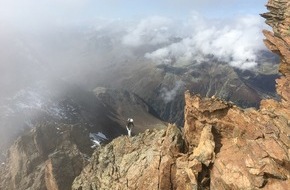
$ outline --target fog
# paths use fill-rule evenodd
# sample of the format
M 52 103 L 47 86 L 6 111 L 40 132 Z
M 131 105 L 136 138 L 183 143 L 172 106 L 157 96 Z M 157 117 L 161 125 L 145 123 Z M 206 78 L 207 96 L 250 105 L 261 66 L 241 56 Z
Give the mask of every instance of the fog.
M 157 63 L 171 63 L 173 58 L 177 62 L 185 63 L 186 62 L 191 63 L 196 57 L 200 57 L 196 61 L 201 62 L 205 60 L 200 55 L 213 55 L 221 61 L 229 63 L 231 66 L 242 69 L 249 69 L 257 65 L 256 61 L 258 52 L 266 48 L 262 43 L 263 38 L 259 33 L 263 27 L 262 20 L 256 16 L 246 16 L 229 21 L 215 21 L 207 20 L 196 13 L 187 23 L 178 27 L 182 32 L 179 36 L 182 40 L 170 44 L 145 55 L 145 57 L 152 60 Z M 171 35 L 165 34 L 168 32 L 166 27 L 162 26 L 165 31 L 157 32 L 160 35 L 151 34 L 155 42 L 161 41 L 166 42 L 165 37 Z M 136 39 L 136 34 L 129 35 Z M 162 36 L 160 40 L 156 39 L 159 35 Z M 145 28 L 151 28 L 150 27 L 143 27 Z M 147 40 L 146 42 L 152 43 Z
M 33 107 L 38 109 L 44 106 L 49 93 L 56 90 L 50 87 L 62 82 L 81 86 L 91 91 L 99 81 L 95 81 L 95 76 L 104 75 L 115 75 L 109 72 L 104 74 L 104 68 L 116 66 L 119 62 L 126 61 L 131 64 L 138 64 L 140 60 L 152 64 L 168 64 L 172 65 L 199 64 L 206 60 L 206 55 L 212 55 L 220 61 L 226 62 L 233 67 L 244 70 L 251 69 L 256 66 L 257 53 L 265 48 L 262 41 L 263 37 L 261 31 L 266 27 L 263 20 L 248 7 L 252 7 L 258 12 L 262 10 L 263 4 L 256 9 L 250 0 L 247 5 L 240 0 L 204 1 L 175 0 L 165 1 L 136 1 L 132 2 L 127 0 L 116 1 L 84 0 L 29 0 L 25 1 L 15 0 L 0 0 L 0 113 L 0 128 L 4 135 L 8 131 L 6 119 L 7 114 L 24 111 Z M 182 81 L 176 81 L 173 89 L 163 88 L 160 95 L 167 103 L 176 96 L 176 92 L 183 87 Z M 221 15 L 222 11 L 228 14 Z
M 32 0 L 23 1 L 17 0 L 0 0 L 0 37 L 1 47 L 0 58 L 1 86 L 2 90 L 1 95 L 19 89 L 23 85 L 27 85 L 32 81 L 42 79 L 49 80 L 57 78 L 65 78 L 76 81 L 82 79 L 94 69 L 100 69 L 107 64 L 113 62 L 107 56 L 112 53 L 116 57 L 135 55 L 136 49 L 140 52 L 139 56 L 157 64 L 180 64 L 191 64 L 195 59 L 198 63 L 204 61 L 204 55 L 210 54 L 215 56 L 221 61 L 228 62 L 231 66 L 243 69 L 250 69 L 256 65 L 256 53 L 265 48 L 263 44 L 261 30 L 266 27 L 259 15 L 241 14 L 246 10 L 252 11 L 254 4 L 249 1 L 247 5 L 250 9 L 241 1 L 222 0 L 217 2 L 212 0 L 192 2 L 188 0 L 178 1 L 174 0 L 168 1 L 138 1 L 131 3 L 125 0 L 117 1 L 110 0 L 105 3 L 101 1 L 85 0 L 44 0 L 40 1 Z M 214 14 L 220 7 L 233 10 L 221 18 Z M 205 10 L 211 10 L 213 14 L 203 15 L 199 11 Z M 138 16 L 134 17 L 137 12 L 141 12 Z M 262 1 L 258 11 L 263 6 Z M 179 12 L 184 12 L 181 18 Z M 170 12 L 165 11 L 173 7 Z
M 214 20 L 206 19 L 197 13 L 193 13 L 184 20 L 179 20 L 166 17 L 154 16 L 132 21 L 121 19 L 97 19 L 89 22 L 61 25 L 55 25 L 48 28 L 40 28 L 36 30 L 18 26 L 13 26 L 6 23 L 1 24 L 0 36 L 1 48 L 0 57 L 1 79 L 1 87 L 8 90 L 18 89 L 22 84 L 26 85 L 31 81 L 42 79 L 66 78 L 69 80 L 76 80 L 83 79 L 86 74 L 93 69 L 100 69 L 107 64 L 112 62 L 108 56 L 114 54 L 115 57 L 129 56 L 133 55 L 136 49 L 142 50 L 139 56 L 157 64 L 180 64 L 191 64 L 195 59 L 198 63 L 204 61 L 204 55 L 213 55 L 221 61 L 228 62 L 231 66 L 243 69 L 249 69 L 256 65 L 256 53 L 265 49 L 262 41 L 263 37 L 260 31 L 264 28 L 263 21 L 257 16 L 247 16 L 226 20 Z
M 163 87 L 160 92 L 160 96 L 161 96 L 165 103 L 167 103 L 173 100 L 174 100 L 174 99 L 177 95 L 179 91 L 179 90 L 184 88 L 185 84 L 183 81 L 179 80 L 178 80 L 176 81 L 175 82 L 174 87 L 171 89 L 170 89 Z

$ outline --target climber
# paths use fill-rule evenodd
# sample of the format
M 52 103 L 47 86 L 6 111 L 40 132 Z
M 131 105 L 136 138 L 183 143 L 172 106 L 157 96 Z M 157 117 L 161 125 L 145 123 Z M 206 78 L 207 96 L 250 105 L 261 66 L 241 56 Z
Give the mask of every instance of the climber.
M 131 133 L 132 129 L 134 126 L 133 119 L 132 118 L 128 118 L 126 127 L 128 132 L 128 136 L 131 137 Z

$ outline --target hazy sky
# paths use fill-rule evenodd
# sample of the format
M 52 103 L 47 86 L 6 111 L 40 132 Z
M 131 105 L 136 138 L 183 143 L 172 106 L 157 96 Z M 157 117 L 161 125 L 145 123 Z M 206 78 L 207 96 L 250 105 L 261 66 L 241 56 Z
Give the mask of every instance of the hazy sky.
M 257 15 L 266 11 L 265 6 L 266 0 L 24 0 L 0 0 L 0 19 L 17 24 L 15 23 L 26 24 L 31 24 L 47 22 L 58 22 L 84 20 L 101 17 L 106 18 L 113 18 L 130 19 L 146 17 L 154 15 L 181 19 L 185 18 L 193 11 L 200 12 L 203 16 L 213 18 L 228 18 L 243 14 L 252 14 Z
M 223 61 L 227 61 L 233 66 L 245 69 L 250 68 L 255 65 L 256 54 L 259 50 L 264 49 L 262 31 L 266 26 L 259 14 L 266 12 L 265 4 L 267 0 L 33 0 L 0 0 L 0 37 L 6 38 L 4 32 L 10 34 L 8 25 L 17 30 L 15 31 L 27 30 L 34 35 L 39 28 L 41 32 L 52 30 L 58 26 L 66 26 L 67 24 L 88 23 L 95 27 L 96 32 L 108 25 L 112 27 L 101 33 L 105 33 L 118 30 L 123 31 L 124 36 L 118 36 L 125 46 L 134 48 L 143 47 L 144 45 L 157 46 L 161 48 L 145 53 L 145 57 L 152 60 L 157 63 L 166 61 L 173 57 L 182 62 L 196 58 L 200 51 L 205 54 L 213 54 Z M 173 37 L 184 39 L 177 43 L 171 43 Z M 115 23 L 110 25 L 111 22 Z
M 198 56 L 202 54 L 211 54 L 235 67 L 246 69 L 256 66 L 256 53 L 264 49 L 262 30 L 266 27 L 263 20 L 258 14 L 266 12 L 265 6 L 266 0 L 134 0 L 0 0 L 0 69 L 5 71 L 8 79 L 12 78 L 7 70 L 9 66 L 12 73 L 16 67 L 23 73 L 23 69 L 14 65 L 25 65 L 23 60 L 27 58 L 27 63 L 31 64 L 35 62 L 42 66 L 49 63 L 57 66 L 58 70 L 66 69 L 68 64 L 81 58 L 77 52 L 87 41 L 74 42 L 74 38 L 80 39 L 84 36 L 71 37 L 71 34 L 79 29 L 86 32 L 92 28 L 96 34 L 108 37 L 108 41 L 113 43 L 112 47 L 121 47 L 122 51 L 147 47 L 147 52 L 142 56 L 156 63 L 167 63 L 174 59 L 178 62 L 192 62 L 192 60 L 199 60 Z M 72 28 L 61 27 L 78 23 L 89 23 L 80 27 Z M 82 62 L 78 67 L 84 67 Z M 171 39 L 180 39 L 178 42 Z M 71 57 L 71 60 L 63 60 Z

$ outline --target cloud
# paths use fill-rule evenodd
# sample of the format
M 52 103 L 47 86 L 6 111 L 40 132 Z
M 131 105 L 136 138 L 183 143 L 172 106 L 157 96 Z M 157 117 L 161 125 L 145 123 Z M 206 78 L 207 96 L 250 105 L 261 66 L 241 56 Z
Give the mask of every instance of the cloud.
M 136 27 L 128 29 L 128 33 L 123 38 L 123 44 L 128 46 L 135 47 L 141 46 L 144 45 L 156 45 L 163 44 L 169 42 L 169 39 L 172 34 L 173 30 L 173 24 L 171 19 L 163 17 L 155 16 L 141 20 Z
M 160 90 L 161 96 L 161 98 L 165 101 L 163 102 L 168 103 L 173 100 L 174 100 L 174 99 L 180 90 L 184 87 L 185 83 L 182 81 L 175 81 L 175 85 L 174 86 L 171 90 L 165 87 L 164 87 Z
M 41 27 L 53 24 L 57 24 L 82 19 L 82 15 L 84 15 L 88 9 L 89 5 L 92 4 L 92 0 L 40 0 L 24 0 L 26 1 L 18 0 L 0 0 L 0 21 L 5 22 L 18 27 Z
M 263 44 L 263 37 L 261 33 L 262 27 L 263 29 L 262 19 L 256 16 L 246 16 L 234 19 L 233 21 L 217 21 L 206 20 L 197 14 L 193 14 L 191 18 L 180 27 L 182 31 L 187 31 L 180 34 L 179 37 L 182 36 L 182 40 L 178 42 L 174 42 L 167 46 L 162 47 L 152 52 L 145 53 L 145 57 L 158 64 L 170 63 L 174 62 L 184 64 L 184 63 L 189 64 L 194 61 L 201 62 L 205 60 L 207 55 L 213 55 L 220 61 L 226 62 L 235 67 L 242 69 L 248 69 L 256 65 L 257 52 L 266 48 Z

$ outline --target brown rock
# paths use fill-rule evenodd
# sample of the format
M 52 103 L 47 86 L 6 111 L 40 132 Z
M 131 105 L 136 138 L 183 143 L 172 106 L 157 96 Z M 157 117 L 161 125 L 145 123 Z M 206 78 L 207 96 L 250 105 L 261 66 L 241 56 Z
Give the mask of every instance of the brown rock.
M 92 162 L 85 168 L 81 175 L 76 178 L 73 185 L 73 189 L 89 189 L 93 186 L 99 189 L 141 189 L 145 187 L 148 189 L 156 189 L 160 188 L 165 189 L 170 189 L 172 185 L 171 178 L 171 173 L 176 154 L 182 150 L 183 146 L 183 140 L 180 131 L 174 126 L 169 126 L 167 130 L 148 130 L 143 134 L 130 138 L 126 136 L 117 138 L 94 154 L 92 158 Z
M 216 146 L 215 150 L 216 158 L 208 156 L 208 163 L 214 162 L 210 175 L 211 183 L 211 188 L 216 189 L 254 189 L 263 187 L 267 188 L 268 185 L 280 187 L 278 184 L 288 184 L 290 175 L 289 170 L 289 137 L 286 136 L 289 134 L 289 127 L 288 120 L 290 119 L 289 110 L 281 103 L 270 100 L 264 101 L 261 106 L 261 110 L 250 109 L 242 110 L 238 108 L 229 106 L 228 104 L 221 102 L 217 104 L 225 104 L 217 107 L 219 109 L 213 109 L 209 106 L 200 110 L 201 105 L 218 105 L 213 103 L 214 99 L 202 99 L 197 96 L 190 96 L 187 92 L 186 96 L 188 104 L 185 109 L 186 116 L 185 135 L 188 145 L 192 146 L 193 152 L 192 157 L 198 153 L 205 153 L 212 148 L 206 148 L 199 152 L 200 144 L 196 148 L 196 141 L 191 140 L 194 137 L 199 137 L 199 143 L 204 144 L 201 130 L 210 125 L 213 127 L 214 137 L 208 139 L 214 139 Z M 202 160 L 199 160 L 206 165 Z
M 26 134 L 19 137 L 10 149 L 7 161 L 4 168 L 0 171 L 7 171 L 0 176 L 1 183 L 0 184 L 0 189 L 18 190 L 19 189 L 42 189 L 55 190 L 62 189 L 60 190 L 71 189 L 71 185 L 75 177 L 79 175 L 84 166 L 87 162 L 84 157 L 85 154 L 90 155 L 92 150 L 90 148 L 90 142 L 88 138 L 89 134 L 80 126 L 68 126 L 70 125 L 56 126 L 62 130 L 60 132 L 54 125 L 42 125 L 33 129 Z
M 84 190 L 93 188 L 98 189 L 177 189 L 181 190 L 188 189 L 197 189 L 201 187 L 201 180 L 206 179 L 202 175 L 202 162 L 208 163 L 208 159 L 212 158 L 212 153 L 204 153 L 200 152 L 208 146 L 213 149 L 212 144 L 211 126 L 206 126 L 203 131 L 202 140 L 194 157 L 183 153 L 184 149 L 184 142 L 180 129 L 170 124 L 166 130 L 149 130 L 142 134 L 131 138 L 125 137 L 120 137 L 114 140 L 109 144 L 94 153 L 93 157 L 91 162 L 75 180 L 72 189 L 80 189 Z M 206 180 L 202 181 L 206 185 Z M 210 146 L 206 143 L 211 142 Z
M 213 140 L 213 136 L 211 131 L 212 127 L 211 125 L 206 125 L 201 132 L 200 141 L 197 148 L 194 149 L 193 153 L 190 157 L 197 159 L 199 161 L 207 166 L 209 166 L 209 164 L 214 162 L 215 155 L 214 151 L 215 147 L 215 143 Z

